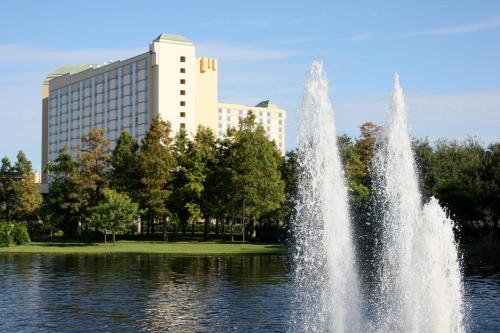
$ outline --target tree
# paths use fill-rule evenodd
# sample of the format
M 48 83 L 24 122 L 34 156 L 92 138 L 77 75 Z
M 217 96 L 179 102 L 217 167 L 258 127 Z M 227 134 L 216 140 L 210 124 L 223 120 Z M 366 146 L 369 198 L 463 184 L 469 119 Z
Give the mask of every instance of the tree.
M 86 205 L 85 198 L 86 196 L 81 185 L 79 169 L 77 161 L 73 157 L 65 146 L 59 153 L 56 159 L 48 163 L 45 167 L 50 177 L 50 189 L 44 204 L 43 210 L 45 219 L 50 218 L 51 223 L 63 230 L 64 234 L 68 236 L 72 236 L 76 230 L 78 225 L 82 218 L 82 212 Z
M 187 175 L 189 166 L 188 163 L 189 158 L 188 154 L 189 144 L 189 140 L 187 132 L 184 128 L 180 128 L 175 137 L 173 147 L 173 155 L 176 162 L 176 166 L 172 173 L 172 177 L 171 184 L 172 192 L 169 198 L 169 205 L 179 220 L 181 225 L 183 235 L 186 235 L 186 228 L 189 221 L 189 217 L 193 215 L 193 208 L 188 206 L 188 195 L 187 191 L 188 175 Z M 193 226 L 194 227 L 195 220 L 193 220 Z
M 153 119 L 150 129 L 146 134 L 142 141 L 142 145 L 140 149 L 138 163 L 139 185 L 138 198 L 142 208 L 145 210 L 148 223 L 148 232 L 154 232 L 154 220 L 159 219 L 163 221 L 164 233 L 166 239 L 166 218 L 169 213 L 166 204 L 171 192 L 168 187 L 172 177 L 172 172 L 175 166 L 175 159 L 172 152 L 172 140 L 170 136 L 170 123 L 164 121 L 157 117 Z
M 120 231 L 125 231 L 129 230 L 133 223 L 134 219 L 138 213 L 138 204 L 131 201 L 131 200 L 126 194 L 122 194 L 110 189 L 103 190 L 104 201 L 94 208 L 91 215 L 88 217 L 87 222 L 95 228 L 104 229 L 105 243 L 107 242 L 107 230 L 111 230 L 113 237 L 113 244 L 115 244 L 116 233 Z
M 231 194 L 230 200 L 233 212 L 239 211 L 244 198 L 247 205 L 247 213 L 251 218 L 251 238 L 256 239 L 256 220 L 265 215 L 281 207 L 285 198 L 284 189 L 284 183 L 281 178 L 280 169 L 282 158 L 274 142 L 269 141 L 263 126 L 255 124 L 255 116 L 251 113 L 245 118 L 240 120 L 239 129 L 229 134 L 233 136 L 228 152 L 228 166 L 231 174 L 229 190 Z
M 112 187 L 116 189 L 117 191 L 127 193 L 132 198 L 137 198 L 138 176 L 137 168 L 139 147 L 134 137 L 126 131 L 122 132 L 112 153 L 111 166 L 112 164 L 111 181 Z
M 189 146 L 189 167 L 187 188 L 190 194 L 190 201 L 188 207 L 190 211 L 190 215 L 197 218 L 202 215 L 204 219 L 204 239 L 207 240 L 209 232 L 209 224 L 213 209 L 210 198 L 204 195 L 208 183 L 209 173 L 216 169 L 216 153 L 217 149 L 215 136 L 211 129 L 205 127 L 199 126 L 196 133 L 194 140 Z
M 111 159 L 110 148 L 110 142 L 104 136 L 104 130 L 97 128 L 93 128 L 88 134 L 82 137 L 82 147 L 76 149 L 79 174 L 78 185 L 82 187 L 82 191 L 85 195 L 85 199 L 86 207 L 83 207 L 82 213 L 88 215 L 93 208 L 98 205 L 103 198 L 103 190 L 109 186 Z
M 16 162 L 13 168 L 15 173 L 15 178 L 12 184 L 14 196 L 15 197 L 13 211 L 14 219 L 18 221 L 26 221 L 28 224 L 28 228 L 31 233 L 33 232 L 32 223 L 33 221 L 38 219 L 40 209 L 42 202 L 39 185 L 35 181 L 35 176 L 32 170 L 31 163 L 23 152 L 19 151 Z
M 38 213 L 42 200 L 39 187 L 35 180 L 35 176 L 32 170 L 32 165 L 23 152 L 19 151 L 14 166 L 11 165 L 8 158 L 2 158 L 2 166 L 0 170 L 0 209 L 1 215 L 5 220 L 20 221 L 27 221 L 29 228 L 32 232 L 31 223 L 38 218 Z
M 284 214 L 286 222 L 288 223 L 293 211 L 298 188 L 299 171 L 298 164 L 298 156 L 299 152 L 297 150 L 293 150 L 286 153 L 284 161 L 281 168 L 281 173 L 285 186 L 285 203 L 283 206 Z
M 10 161 L 7 157 L 3 157 L 1 162 L 0 175 L 0 218 L 6 220 L 10 220 L 13 214 L 12 209 L 13 204 L 15 195 L 12 185 L 13 179 L 13 169 Z
M 338 137 L 339 148 L 341 159 L 343 163 L 346 176 L 346 181 L 349 186 L 351 196 L 354 204 L 358 204 L 363 200 L 367 199 L 370 193 L 367 183 L 367 173 L 369 166 L 364 163 L 371 163 L 371 160 L 367 159 L 363 159 L 359 148 L 357 144 L 354 144 L 351 138 L 345 135 Z

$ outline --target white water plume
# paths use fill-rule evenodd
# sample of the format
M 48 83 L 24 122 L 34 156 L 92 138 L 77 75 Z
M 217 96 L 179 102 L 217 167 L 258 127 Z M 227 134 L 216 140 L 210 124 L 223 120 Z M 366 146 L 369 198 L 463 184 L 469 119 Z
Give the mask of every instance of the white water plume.
M 299 167 L 301 171 L 293 227 L 295 242 L 295 253 L 294 257 L 296 290 L 294 303 L 297 307 L 291 321 L 291 330 L 298 332 L 363 332 L 362 320 L 360 313 L 360 294 L 358 284 L 357 268 L 348 203 L 348 195 L 338 149 L 333 111 L 328 95 L 328 83 L 321 62 L 313 62 L 310 70 L 307 75 L 300 115 L 300 124 L 298 141 L 299 151 Z
M 463 287 L 457 248 L 453 233 L 453 222 L 448 218 L 436 199 L 432 198 L 429 203 L 423 205 L 418 184 L 416 167 L 411 145 L 407 122 L 407 110 L 398 75 L 396 73 L 389 115 L 385 129 L 382 145 L 377 154 L 375 161 L 377 192 L 379 198 L 383 230 L 378 315 L 375 326 L 378 332 L 465 332 L 464 323 Z

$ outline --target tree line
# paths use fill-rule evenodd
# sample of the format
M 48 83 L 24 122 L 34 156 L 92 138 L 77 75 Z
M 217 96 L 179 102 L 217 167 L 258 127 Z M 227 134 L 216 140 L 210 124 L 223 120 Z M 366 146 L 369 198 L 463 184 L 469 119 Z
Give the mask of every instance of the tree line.
M 90 235 L 97 229 L 105 232 L 128 232 L 134 229 L 133 221 L 142 225 L 141 234 L 162 234 L 166 240 L 169 234 L 193 234 L 198 224 L 203 226 L 202 235 L 207 240 L 211 232 L 218 236 L 241 232 L 242 204 L 244 199 L 247 224 L 246 233 L 253 240 L 275 240 L 283 223 L 283 210 L 285 203 L 285 183 L 281 172 L 284 161 L 274 142 L 269 141 L 265 131 L 261 125 L 256 124 L 254 115 L 250 114 L 241 120 L 238 128 L 230 128 L 222 139 L 217 139 L 210 129 L 200 126 L 191 137 L 182 127 L 174 137 L 168 122 L 155 118 L 140 145 L 127 131 L 121 134 L 113 150 L 103 131 L 96 128 L 82 138 L 82 145 L 72 153 L 66 148 L 62 149 L 55 160 L 48 163 L 45 168 L 50 178 L 50 191 L 38 205 L 36 211 L 46 227 L 62 230 L 66 236 L 74 236 L 79 231 Z M 10 214 L 11 204 L 5 204 L 2 213 L 3 220 L 23 220 Z M 14 174 L 10 169 L 4 177 L 14 179 Z
M 457 225 L 457 231 L 467 235 L 492 231 L 499 232 L 500 207 L 500 143 L 492 143 L 485 147 L 476 137 L 469 137 L 462 141 L 441 139 L 431 143 L 426 139 L 412 139 L 413 147 L 423 199 L 424 203 L 432 196 L 437 198 Z M 350 190 L 354 216 L 360 223 L 376 219 L 376 212 L 372 211 L 373 204 L 372 181 L 373 160 L 382 128 L 373 123 L 367 122 L 360 127 L 360 136 L 355 140 L 345 135 L 339 137 L 339 144 Z
M 191 137 L 183 128 L 173 137 L 169 123 L 155 117 L 140 145 L 127 131 L 121 134 L 113 150 L 103 131 L 96 128 L 82 138 L 81 148 L 71 152 L 66 148 L 62 149 L 55 160 L 46 165 L 46 170 L 50 176 L 50 192 L 41 199 L 29 161 L 21 151 L 14 164 L 4 157 L 0 173 L 0 219 L 4 221 L 26 221 L 31 234 L 48 230 L 62 230 L 66 236 L 74 236 L 79 230 L 88 235 L 95 234 L 96 230 L 113 233 L 137 233 L 136 223 L 141 225 L 141 234 L 162 235 L 165 240 L 171 235 L 200 235 L 204 238 L 241 235 L 243 212 L 246 217 L 245 232 L 247 237 L 253 240 L 275 241 L 284 237 L 293 211 L 299 171 L 297 150 L 289 151 L 283 158 L 274 143 L 268 140 L 265 130 L 255 122 L 255 116 L 251 114 L 240 120 L 239 127 L 229 129 L 223 138 L 217 139 L 211 130 L 200 126 Z M 440 140 L 432 144 L 427 140 L 414 140 L 413 144 L 424 201 L 433 195 L 446 207 L 462 233 L 469 233 L 498 229 L 500 202 L 500 143 L 494 143 L 484 148 L 475 137 L 463 141 Z M 359 228 L 377 217 L 373 211 L 372 160 L 377 148 L 381 127 L 367 121 L 360 128 L 360 135 L 355 139 L 343 134 L 338 139 L 350 194 L 353 216 Z

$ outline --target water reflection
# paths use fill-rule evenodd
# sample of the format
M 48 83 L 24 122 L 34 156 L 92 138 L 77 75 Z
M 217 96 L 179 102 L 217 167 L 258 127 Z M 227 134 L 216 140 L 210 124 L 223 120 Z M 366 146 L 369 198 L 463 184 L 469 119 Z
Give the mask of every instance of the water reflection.
M 1 255 L 0 260 L 0 318 L 5 318 L 0 323 L 0 331 L 31 332 L 49 331 L 68 332 L 80 331 L 165 332 L 226 332 L 235 331 L 275 332 L 284 331 L 289 307 L 287 288 L 287 273 L 284 257 L 273 256 L 197 257 L 172 257 L 156 255 L 63 256 L 17 255 Z
M 117 255 L 95 256 L 69 255 L 27 255 L 1 254 L 0 259 L 0 332 L 273 332 L 286 332 L 291 310 L 290 283 L 286 257 L 279 256 L 174 257 L 158 255 Z M 469 306 L 468 324 L 472 332 L 500 332 L 500 264 L 469 256 L 465 266 L 466 301 Z

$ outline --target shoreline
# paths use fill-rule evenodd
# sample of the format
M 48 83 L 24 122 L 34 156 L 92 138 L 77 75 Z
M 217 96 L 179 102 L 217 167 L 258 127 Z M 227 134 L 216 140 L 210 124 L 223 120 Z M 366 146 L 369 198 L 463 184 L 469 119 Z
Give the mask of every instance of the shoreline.
M 156 254 L 179 255 L 209 256 L 212 255 L 283 255 L 287 254 L 286 246 L 281 244 L 263 243 L 237 243 L 210 241 L 173 241 L 169 242 L 159 241 L 142 241 L 121 240 L 117 241 L 115 246 L 111 241 L 106 244 L 102 243 L 88 243 L 80 241 L 37 241 L 24 245 L 8 247 L 0 247 L 0 255 L 5 254 L 111 254 Z

